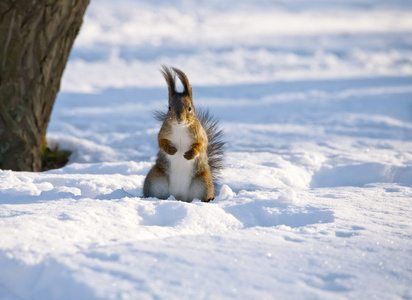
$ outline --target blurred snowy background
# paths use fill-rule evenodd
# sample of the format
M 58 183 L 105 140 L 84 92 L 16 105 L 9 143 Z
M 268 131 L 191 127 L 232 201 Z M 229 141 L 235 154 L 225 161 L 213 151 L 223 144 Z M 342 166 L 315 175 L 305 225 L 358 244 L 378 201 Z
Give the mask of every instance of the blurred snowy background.
M 412 299 L 412 17 L 412 1 L 351 0 L 275 1 L 174 1 L 92 0 L 66 69 L 48 130 L 48 142 L 72 151 L 69 164 L 62 169 L 41 173 L 0 172 L 0 299 L 381 299 Z M 217 198 L 211 203 L 167 201 L 140 198 L 142 183 L 157 153 L 156 136 L 160 125 L 152 117 L 152 110 L 166 107 L 167 87 L 159 71 L 161 63 L 183 69 L 193 86 L 195 104 L 207 107 L 219 118 L 227 141 L 227 153 Z

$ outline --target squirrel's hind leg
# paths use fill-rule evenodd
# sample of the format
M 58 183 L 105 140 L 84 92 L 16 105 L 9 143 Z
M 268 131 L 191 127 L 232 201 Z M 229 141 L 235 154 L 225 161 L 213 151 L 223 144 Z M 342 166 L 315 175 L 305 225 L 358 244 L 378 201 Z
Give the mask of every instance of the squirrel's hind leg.
M 200 172 L 200 173 L 196 175 L 191 184 L 189 194 L 193 200 L 195 197 L 203 202 L 209 202 L 209 201 L 214 199 L 214 186 L 212 178 L 209 172 Z
M 143 189 L 143 195 L 146 199 L 146 197 L 155 197 L 159 199 L 166 199 L 170 196 L 169 189 L 169 182 L 167 176 L 163 170 L 163 169 L 156 165 L 149 171 L 149 172 L 145 179 Z

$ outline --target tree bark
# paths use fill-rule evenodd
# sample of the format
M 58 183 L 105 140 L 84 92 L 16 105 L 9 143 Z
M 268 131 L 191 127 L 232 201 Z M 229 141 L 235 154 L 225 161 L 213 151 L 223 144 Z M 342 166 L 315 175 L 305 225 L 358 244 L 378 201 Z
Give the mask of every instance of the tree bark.
M 0 0 L 0 169 L 9 169 L 19 171 L 41 171 L 41 156 L 46 146 L 46 131 L 53 105 L 60 86 L 60 81 L 72 46 L 81 26 L 84 13 L 90 0 Z

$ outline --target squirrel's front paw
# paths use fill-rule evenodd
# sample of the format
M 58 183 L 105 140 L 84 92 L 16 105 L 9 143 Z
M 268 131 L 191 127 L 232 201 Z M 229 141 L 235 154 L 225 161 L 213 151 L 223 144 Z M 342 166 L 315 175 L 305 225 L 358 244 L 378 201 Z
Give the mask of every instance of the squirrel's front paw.
M 166 153 L 170 155 L 174 155 L 177 151 L 177 150 L 173 145 L 169 144 L 164 148 L 166 149 L 164 149 Z
M 176 147 L 174 147 L 172 143 L 167 139 L 161 138 L 159 138 L 159 148 L 163 150 L 166 153 L 170 155 L 174 155 L 177 151 Z
M 186 153 L 185 151 L 184 158 L 188 160 L 192 160 L 195 156 L 195 153 L 193 149 L 188 150 Z

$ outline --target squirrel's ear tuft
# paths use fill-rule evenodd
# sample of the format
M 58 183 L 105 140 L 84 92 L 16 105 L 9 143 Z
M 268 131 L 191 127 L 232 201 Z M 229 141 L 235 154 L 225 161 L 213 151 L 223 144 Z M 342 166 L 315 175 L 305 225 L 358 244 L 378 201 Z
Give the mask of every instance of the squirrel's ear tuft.
M 182 83 L 182 84 L 184 88 L 184 93 L 187 94 L 192 100 L 192 89 L 187 77 L 182 71 L 176 68 L 172 68 L 173 70 L 177 75 Z
M 169 94 L 169 99 L 176 93 L 175 80 L 175 75 L 173 75 L 170 69 L 170 68 L 165 65 L 162 65 L 162 69 L 161 70 L 162 74 L 165 79 L 168 86 Z

